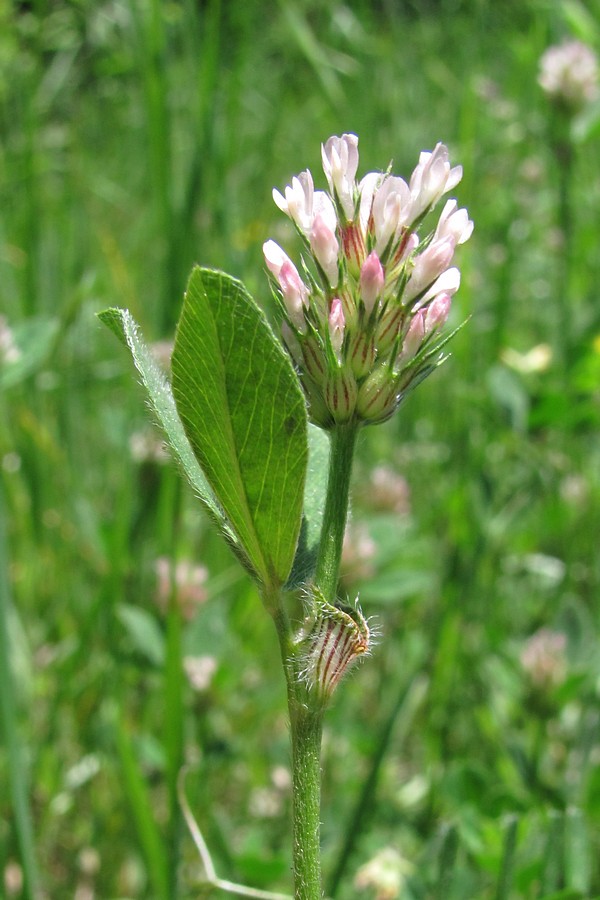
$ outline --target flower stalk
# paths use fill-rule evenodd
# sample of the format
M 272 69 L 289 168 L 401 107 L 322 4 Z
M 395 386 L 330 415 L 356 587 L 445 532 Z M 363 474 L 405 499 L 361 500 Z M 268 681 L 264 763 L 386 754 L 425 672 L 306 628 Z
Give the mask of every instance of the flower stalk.
M 327 493 L 322 532 L 315 576 L 315 584 L 326 600 L 333 603 L 336 597 L 342 548 L 348 513 L 350 481 L 358 427 L 355 421 L 335 427 L 331 433 L 331 447 Z
M 313 628 L 324 621 L 320 613 L 324 603 L 335 611 L 333 604 L 336 597 L 344 533 L 347 519 L 351 472 L 358 426 L 354 424 L 336 427 L 332 430 L 329 476 L 319 556 L 313 584 L 311 588 L 306 631 L 293 638 L 285 612 L 280 607 L 275 617 L 286 677 L 292 753 L 293 799 L 293 853 L 294 895 L 297 900 L 322 900 L 320 833 L 321 740 L 324 714 L 328 699 L 348 663 L 366 650 L 368 645 L 368 628 L 365 647 L 353 653 L 350 647 L 350 658 L 332 670 L 325 663 L 320 667 L 313 665 L 314 656 L 331 652 L 325 638 L 319 643 L 313 639 Z M 334 679 L 329 690 L 322 683 L 322 678 L 315 681 L 310 677 L 315 671 L 320 672 L 325 668 Z
M 295 900 L 322 900 L 322 889 L 320 837 L 321 799 L 321 743 L 323 719 L 323 710 L 298 702 L 297 692 L 293 691 L 289 709 L 291 732 L 293 791 L 293 863 Z

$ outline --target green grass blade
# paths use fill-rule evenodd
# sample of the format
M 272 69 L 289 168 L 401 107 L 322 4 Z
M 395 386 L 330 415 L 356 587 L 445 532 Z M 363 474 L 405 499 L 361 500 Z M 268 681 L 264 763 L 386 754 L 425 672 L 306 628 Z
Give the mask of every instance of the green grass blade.
M 164 733 L 163 742 L 165 750 L 167 787 L 169 802 L 169 824 L 168 849 L 170 861 L 171 888 L 176 891 L 176 883 L 179 860 L 179 851 L 182 828 L 182 818 L 178 800 L 177 785 L 179 774 L 184 761 L 184 706 L 183 702 L 184 686 L 182 643 L 182 628 L 181 613 L 174 594 L 172 591 L 167 620 L 166 643 L 166 654 L 164 672 Z
M 516 816 L 510 816 L 507 821 L 504 839 L 503 852 L 498 883 L 495 896 L 495 900 L 509 900 L 511 893 L 511 884 L 515 859 L 518 825 L 518 820 Z
M 0 481 L 0 715 L 1 731 L 6 750 L 10 797 L 14 819 L 14 824 L 24 879 L 24 897 L 33 900 L 37 896 L 40 882 L 37 864 L 35 839 L 28 796 L 28 778 L 26 769 L 28 756 L 23 750 L 17 720 L 17 712 L 14 691 L 14 681 L 10 663 L 9 613 L 10 607 L 10 591 L 8 577 L 8 556 L 6 527 L 4 514 L 5 506 L 2 485 Z
M 145 861 L 154 896 L 158 900 L 167 900 L 171 897 L 168 859 L 155 818 L 153 805 L 139 767 L 130 738 L 121 719 L 117 718 L 115 725 L 116 746 L 123 774 L 123 787 L 131 810 L 138 839 Z
M 596 894 L 590 898 L 590 895 L 580 893 L 579 891 L 568 888 L 563 890 L 558 891 L 551 894 L 546 894 L 539 900 L 587 900 L 600 900 Z
M 541 893 L 543 894 L 555 892 L 559 888 L 562 871 L 562 863 L 564 856 L 564 840 L 565 824 L 563 812 L 551 813 L 543 861 Z
M 569 809 L 566 814 L 565 823 L 565 865 L 566 883 L 568 887 L 579 891 L 586 896 L 590 892 L 592 877 L 592 861 L 589 828 L 580 809 Z
M 457 826 L 452 824 L 445 827 L 443 831 L 440 850 L 438 857 L 438 877 L 437 882 L 434 888 L 431 900 L 447 900 L 450 894 L 454 870 L 459 847 L 459 836 Z

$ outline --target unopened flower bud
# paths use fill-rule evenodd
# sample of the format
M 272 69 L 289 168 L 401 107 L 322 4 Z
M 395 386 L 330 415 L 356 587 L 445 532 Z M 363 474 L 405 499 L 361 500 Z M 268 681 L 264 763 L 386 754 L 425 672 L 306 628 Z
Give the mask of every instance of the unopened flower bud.
M 304 316 L 304 308 L 308 306 L 308 290 L 300 278 L 295 266 L 290 262 L 285 262 L 281 268 L 279 276 L 279 280 L 286 309 L 291 322 L 300 332 L 306 331 L 306 324 Z
M 305 647 L 303 659 L 304 665 L 302 676 L 310 690 L 314 691 L 323 703 L 327 702 L 349 668 L 355 661 L 369 652 L 370 646 L 370 629 L 359 607 L 335 606 L 328 602 L 319 594 L 315 604 L 315 614 L 306 623 L 300 638 L 301 644 Z
M 301 342 L 301 346 L 303 358 L 303 368 L 312 379 L 318 384 L 322 384 L 326 371 L 326 361 L 322 347 L 314 337 L 309 337 Z
M 469 219 L 467 210 L 463 208 L 459 209 L 456 199 L 450 199 L 446 203 L 442 211 L 435 233 L 435 240 L 447 237 L 451 237 L 455 244 L 461 244 L 467 241 L 473 232 L 473 222 Z
M 310 245 L 314 256 L 327 278 L 332 288 L 338 284 L 338 255 L 339 245 L 334 232 L 321 215 L 317 214 L 313 222 L 310 237 Z
M 397 359 L 397 366 L 404 365 L 416 356 L 426 336 L 425 321 L 425 314 L 423 310 L 419 310 L 413 317 L 407 332 L 404 338 L 401 351 Z
M 307 401 L 309 417 L 314 424 L 324 429 L 330 429 L 334 424 L 334 418 L 327 406 L 324 399 L 321 386 L 315 382 L 308 376 L 304 375 L 302 379 L 302 385 Z
M 382 293 L 385 282 L 385 276 L 384 271 L 378 256 L 375 251 L 372 251 L 365 261 L 362 267 L 360 277 L 360 283 L 361 295 L 367 314 L 370 315 L 374 307 L 377 300 Z
M 565 679 L 567 672 L 566 657 L 565 652 L 567 643 L 565 634 L 542 628 L 530 637 L 526 642 L 521 653 L 521 663 L 535 688 L 545 692 L 562 683 Z
M 303 358 L 301 346 L 292 328 L 284 321 L 281 328 L 282 337 L 286 347 L 294 363 L 298 366 L 302 365 Z
M 354 335 L 349 345 L 346 356 L 349 363 L 355 376 L 359 379 L 365 376 L 372 370 L 376 357 L 376 348 L 374 335 L 362 330 Z
M 403 298 L 403 304 L 408 304 L 430 286 L 448 267 L 453 257 L 455 244 L 451 237 L 446 237 L 440 240 L 435 240 L 420 254 L 416 257 L 413 271 L 406 286 Z
M 341 228 L 342 247 L 349 271 L 354 277 L 358 277 L 366 253 L 362 227 L 359 221 L 349 221 Z
M 400 398 L 396 378 L 389 364 L 380 364 L 368 377 L 360 387 L 355 410 L 362 420 L 370 424 L 375 424 L 384 421 L 390 417 L 398 406 Z
M 344 370 L 340 369 L 329 374 L 325 383 L 324 394 L 325 402 L 336 423 L 344 423 L 351 419 L 355 410 L 358 392 L 356 381 L 352 373 Z
M 338 295 L 342 303 L 345 321 L 347 329 L 353 328 L 357 325 L 359 316 L 358 315 L 357 302 L 353 292 L 347 288 L 340 291 Z
M 399 241 L 394 253 L 393 258 L 391 262 L 392 266 L 392 277 L 400 271 L 400 267 L 413 255 L 419 245 L 419 237 L 415 232 L 411 232 L 406 228 L 403 234 Z
M 447 320 L 450 311 L 451 303 L 451 295 L 447 292 L 442 292 L 434 298 L 426 309 L 424 325 L 426 335 L 430 334 L 444 325 Z
M 301 231 L 306 234 L 309 230 L 313 219 L 314 185 L 311 172 L 307 170 L 292 179 L 292 185 L 285 188 L 285 196 L 275 189 L 273 191 L 273 198 L 277 206 L 292 219 Z
M 441 293 L 446 293 L 451 297 L 458 289 L 460 285 L 460 272 L 457 267 L 452 267 L 441 274 L 429 288 L 421 298 L 417 307 L 425 307 L 427 303 Z
M 401 226 L 405 224 L 410 206 L 410 193 L 408 185 L 402 178 L 387 175 L 383 180 L 373 199 L 372 210 L 373 223 L 376 239 L 376 249 L 380 258 L 384 256 L 386 262 L 390 250 L 393 256 L 395 239 Z
M 412 175 L 410 182 L 411 204 L 410 220 L 413 222 L 418 219 L 448 191 L 457 185 L 462 177 L 462 166 L 450 167 L 448 150 L 445 145 L 438 143 L 432 152 L 421 152 L 419 162 Z
M 278 281 L 288 316 L 291 323 L 298 331 L 303 332 L 307 329 L 304 315 L 304 309 L 308 306 L 309 290 L 302 280 L 294 264 L 276 242 L 269 240 L 263 246 L 263 252 L 267 266 Z
M 386 354 L 393 346 L 396 341 L 403 321 L 404 321 L 405 313 L 401 307 L 390 304 L 380 319 L 376 331 L 376 345 L 380 356 Z
M 342 303 L 339 298 L 334 298 L 331 303 L 331 308 L 328 320 L 331 345 L 339 363 L 341 359 L 341 351 L 344 338 L 345 324 L 345 320 Z
M 358 137 L 353 134 L 345 134 L 341 137 L 333 136 L 322 147 L 322 156 L 323 168 L 332 193 L 340 207 L 347 221 L 353 218 L 354 204 L 355 177 L 358 165 Z

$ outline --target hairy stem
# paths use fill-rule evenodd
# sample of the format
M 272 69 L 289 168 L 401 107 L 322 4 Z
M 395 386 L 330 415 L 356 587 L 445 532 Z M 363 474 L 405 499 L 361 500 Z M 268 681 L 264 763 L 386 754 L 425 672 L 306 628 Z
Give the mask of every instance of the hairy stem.
M 293 792 L 293 863 L 295 900 L 320 900 L 323 896 L 321 872 L 320 833 L 321 749 L 322 726 L 324 709 L 322 700 L 303 683 L 301 672 L 302 666 L 284 607 L 272 599 L 266 606 L 271 610 L 278 633 L 287 684 L 292 752 Z M 358 426 L 350 424 L 336 427 L 331 436 L 331 449 L 327 493 L 319 552 L 314 582 L 317 589 L 330 602 L 335 601 L 344 533 L 347 517 L 351 470 Z
M 333 602 L 336 596 L 343 541 L 348 511 L 350 479 L 358 426 L 355 422 L 344 425 L 337 425 L 331 434 L 331 449 L 327 493 L 323 524 L 315 577 L 315 585 L 322 593 L 328 602 Z
M 290 709 L 293 782 L 293 848 L 294 892 L 295 900 L 322 900 L 320 847 L 320 797 L 321 767 L 320 760 L 322 725 L 322 709 L 309 709 L 295 698 Z
M 320 704 L 315 704 L 301 678 L 301 670 L 287 615 L 281 604 L 274 613 L 274 621 L 277 629 L 286 679 L 292 755 L 293 795 L 293 856 L 294 900 L 322 900 L 322 891 L 320 856 L 320 752 L 323 709 Z

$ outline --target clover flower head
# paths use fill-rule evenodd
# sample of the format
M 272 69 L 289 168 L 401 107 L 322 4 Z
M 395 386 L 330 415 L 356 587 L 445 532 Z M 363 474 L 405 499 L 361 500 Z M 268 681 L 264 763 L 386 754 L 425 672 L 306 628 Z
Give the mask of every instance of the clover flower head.
M 445 339 L 439 335 L 450 313 L 451 299 L 460 285 L 460 272 L 452 263 L 456 248 L 468 240 L 474 228 L 466 209 L 459 208 L 456 199 L 447 199 L 434 229 L 422 239 L 418 231 L 433 208 L 462 178 L 462 167 L 451 165 L 447 147 L 439 142 L 432 151 L 423 151 L 409 181 L 388 172 L 370 172 L 357 181 L 359 154 L 357 135 L 332 136 L 322 145 L 321 154 L 328 191 L 315 190 L 312 174 L 307 170 L 293 178 L 283 192 L 273 190 L 274 203 L 291 219 L 304 245 L 301 272 L 274 241 L 267 241 L 262 249 L 284 320 L 282 328 L 283 340 L 298 370 L 313 422 L 325 428 L 353 420 L 367 425 L 389 419 L 407 392 L 445 360 L 441 351 Z
M 539 689 L 547 690 L 562 683 L 566 679 L 567 669 L 567 662 L 566 653 L 567 643 L 565 634 L 545 628 L 541 628 L 530 637 L 524 644 L 520 657 L 522 667 L 529 678 L 533 686 Z
M 208 595 L 207 584 L 209 573 L 205 566 L 195 564 L 185 559 L 176 562 L 166 557 L 159 557 L 155 562 L 155 571 L 157 580 L 156 595 L 157 604 L 163 611 L 167 610 L 171 598 L 173 596 L 185 619 L 192 619 L 199 606 L 206 602 Z
M 549 47 L 541 57 L 538 81 L 544 91 L 550 98 L 572 110 L 576 110 L 599 96 L 599 71 L 598 60 L 593 50 L 583 42 L 576 40 L 569 40 L 560 44 Z

